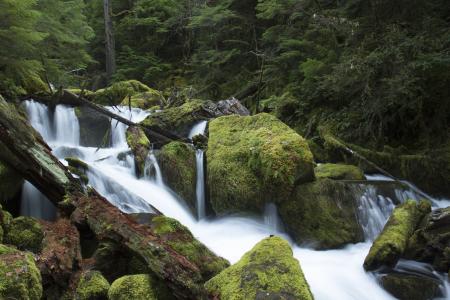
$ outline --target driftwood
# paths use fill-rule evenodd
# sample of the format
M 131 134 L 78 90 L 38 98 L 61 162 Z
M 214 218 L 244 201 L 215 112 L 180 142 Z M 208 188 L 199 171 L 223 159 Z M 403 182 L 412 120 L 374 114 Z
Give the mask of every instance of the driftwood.
M 85 191 L 81 185 L 55 157 L 51 154 L 50 149 L 35 130 L 31 127 L 24 116 L 18 113 L 15 107 L 10 105 L 0 97 L 0 159 L 32 183 L 54 203 L 60 207 L 73 207 L 72 219 L 83 220 L 95 234 L 98 240 L 112 240 L 119 243 L 131 252 L 139 256 L 156 276 L 164 281 L 178 299 L 204 299 L 203 281 L 198 267 L 183 256 L 179 254 L 153 233 L 151 229 L 137 223 L 116 208 L 94 190 Z M 66 211 L 67 215 L 72 211 Z

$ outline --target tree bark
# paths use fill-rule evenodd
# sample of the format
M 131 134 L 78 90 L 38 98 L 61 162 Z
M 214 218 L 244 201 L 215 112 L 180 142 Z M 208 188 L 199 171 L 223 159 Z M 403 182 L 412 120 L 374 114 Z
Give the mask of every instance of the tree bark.
M 115 40 L 113 28 L 113 23 L 111 18 L 112 14 L 111 1 L 109 0 L 103 0 L 104 10 L 105 37 L 106 45 L 105 44 L 106 60 L 106 72 L 109 80 L 113 76 L 116 71 L 115 44 Z

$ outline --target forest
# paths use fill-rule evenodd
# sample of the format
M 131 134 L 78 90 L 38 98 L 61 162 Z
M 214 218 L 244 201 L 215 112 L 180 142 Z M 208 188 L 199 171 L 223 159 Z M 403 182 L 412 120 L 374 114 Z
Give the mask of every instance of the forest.
M 302 299 L 383 299 L 450 299 L 450 2 L 441 0 L 0 0 L 0 299 L 72 299 L 81 300 L 160 299 Z

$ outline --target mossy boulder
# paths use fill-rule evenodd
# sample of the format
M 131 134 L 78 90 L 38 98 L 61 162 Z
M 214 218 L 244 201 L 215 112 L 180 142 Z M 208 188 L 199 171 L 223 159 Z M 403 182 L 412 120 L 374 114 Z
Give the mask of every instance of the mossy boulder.
M 140 300 L 138 299 L 147 300 L 157 300 L 157 293 L 154 288 L 152 279 L 150 275 L 146 274 L 141 274 L 135 275 L 124 276 L 114 281 L 111 286 L 108 293 L 108 300 L 128 300 L 133 299 Z
M 100 300 L 107 299 L 109 289 L 110 285 L 106 279 L 102 275 L 99 271 L 89 271 L 82 273 L 76 291 L 76 299 L 83 300 Z
M 182 136 L 187 136 L 194 125 L 199 121 L 208 119 L 213 116 L 210 111 L 214 105 L 211 101 L 193 100 L 180 105 L 182 106 L 168 108 L 162 111 L 156 112 L 148 116 L 143 122 L 144 125 L 150 128 L 162 128 Z
M 13 219 L 12 215 L 7 211 L 3 209 L 1 205 L 0 206 L 0 227 L 3 234 L 2 237 L 4 237 L 9 229 L 11 223 Z M 2 238 L 1 240 L 0 238 L 0 244 L 1 242 Z
M 144 84 L 136 80 L 130 80 L 124 81 L 117 82 L 106 88 L 95 91 L 95 92 L 87 97 L 94 102 L 101 105 L 119 105 L 122 101 L 127 100 L 129 96 L 133 97 L 135 95 L 142 93 L 151 93 L 155 90 L 153 90 Z
M 350 185 L 345 183 L 328 179 L 320 179 L 316 181 L 299 185 L 294 191 L 289 201 L 283 201 L 279 207 L 279 214 L 285 225 L 287 230 L 295 241 L 300 244 L 306 244 L 315 248 L 321 249 L 338 248 L 350 243 L 362 242 L 364 237 L 363 232 L 357 218 L 358 202 L 353 190 Z
M 5 241 L 9 244 L 15 245 L 17 247 L 22 250 L 27 250 L 36 253 L 40 252 L 42 248 L 42 243 L 44 236 L 44 232 L 41 224 L 35 218 L 22 216 L 12 220 L 6 235 Z
M 293 256 L 291 248 L 288 242 L 281 238 L 277 237 L 270 237 L 261 241 L 248 252 L 235 264 L 226 269 L 206 283 L 205 286 L 211 298 L 216 299 L 231 299 L 235 300 L 258 299 L 265 299 L 308 300 L 313 298 L 299 263 Z
M 364 262 L 364 268 L 367 270 L 374 270 L 383 266 L 394 267 L 405 251 L 408 243 L 408 241 L 425 215 L 430 212 L 431 206 L 429 202 L 425 201 L 418 203 L 412 200 L 409 200 L 404 203 L 396 207 L 383 230 L 374 242 Z
M 126 139 L 129 146 L 134 155 L 136 170 L 138 176 L 143 176 L 145 169 L 145 163 L 149 153 L 151 149 L 151 145 L 150 141 L 145 134 L 143 130 L 139 127 L 135 126 L 132 126 L 127 129 L 126 134 Z
M 19 193 L 22 187 L 24 181 L 22 177 L 16 172 L 10 168 L 0 161 L 0 203 L 6 203 Z
M 85 184 L 87 184 L 89 180 L 86 173 L 88 171 L 89 167 L 86 163 L 77 158 L 73 157 L 68 157 L 64 159 L 66 160 L 68 164 L 68 168 L 71 173 L 74 174 L 79 177 L 81 181 Z
M 186 201 L 190 209 L 194 212 L 196 211 L 196 160 L 195 151 L 192 145 L 175 141 L 163 146 L 161 150 L 158 152 L 157 157 L 162 174 L 164 182 L 183 199 Z
M 309 147 L 313 155 L 315 162 L 322 163 L 330 161 L 327 150 L 317 142 L 315 140 L 311 139 L 310 139 L 308 140 L 307 140 Z
M 16 249 L 0 244 L 0 299 L 12 299 L 35 300 L 40 300 L 42 296 L 43 291 L 40 273 L 35 263 L 33 255 L 29 253 L 19 251 Z
M 253 211 L 258 213 L 262 211 L 266 202 L 273 202 L 277 204 L 287 200 L 297 184 L 314 180 L 313 157 L 306 141 L 293 130 L 272 115 L 264 113 L 253 116 L 240 116 L 236 115 L 220 117 L 210 122 L 209 127 L 209 140 L 207 153 L 207 174 L 210 200 L 214 210 L 218 215 L 232 212 Z
M 85 106 L 77 107 L 76 106 L 75 111 L 76 115 L 79 121 L 80 131 L 80 145 L 88 147 L 97 147 L 101 146 L 105 147 L 111 145 L 111 123 L 110 119 L 106 116 L 90 108 Z
M 314 171 L 317 178 L 328 178 L 336 180 L 366 180 L 363 171 L 359 167 L 351 165 L 341 164 L 334 164 L 326 163 L 317 165 Z
M 439 281 L 431 278 L 430 277 L 420 276 L 409 274 L 393 273 L 382 276 L 380 280 L 383 288 L 391 294 L 396 298 L 400 300 L 426 300 L 433 299 L 439 296 L 440 292 Z
M 226 260 L 216 255 L 203 244 L 196 239 L 188 229 L 175 219 L 163 216 L 158 216 L 153 218 L 151 224 L 153 230 L 156 234 L 176 251 L 186 257 L 191 262 L 197 265 L 200 270 L 202 276 L 205 281 L 216 275 L 229 266 L 229 262 Z
M 129 106 L 137 108 L 146 109 L 153 108 L 157 106 L 160 107 L 162 103 L 163 99 L 162 93 L 156 90 L 149 88 L 149 90 L 144 92 L 138 93 L 133 94 L 135 95 L 126 96 L 119 105 L 125 106 Z
M 409 259 L 416 260 L 432 264 L 434 268 L 442 272 L 447 272 L 450 268 L 450 207 L 441 209 L 437 209 L 429 213 L 423 220 L 408 242 L 407 248 L 405 252 L 404 257 Z

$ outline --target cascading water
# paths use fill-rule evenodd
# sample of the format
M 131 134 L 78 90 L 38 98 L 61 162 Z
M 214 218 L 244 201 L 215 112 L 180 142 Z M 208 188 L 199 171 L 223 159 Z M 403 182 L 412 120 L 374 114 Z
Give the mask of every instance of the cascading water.
M 50 144 L 55 146 L 52 152 L 60 159 L 69 156 L 75 156 L 89 164 L 89 183 L 110 201 L 124 212 L 151 212 L 151 206 L 155 207 L 164 214 L 178 220 L 190 229 L 195 236 L 217 254 L 226 258 L 232 263 L 236 262 L 260 240 L 272 234 L 280 235 L 290 240 L 278 227 L 278 216 L 275 205 L 267 205 L 264 217 L 232 216 L 222 218 L 197 220 L 183 204 L 160 182 L 156 182 L 147 178 L 138 179 L 135 174 L 134 161 L 126 142 L 125 135 L 126 126 L 117 125 L 112 121 L 111 129 L 113 144 L 112 148 L 90 148 L 51 142 L 52 138 L 51 134 L 45 135 L 41 132 L 50 131 L 51 114 L 46 108 L 35 102 L 27 102 L 26 106 L 33 124 Z M 365 226 L 366 242 L 348 246 L 344 249 L 323 251 L 317 251 L 293 245 L 294 256 L 300 261 L 307 280 L 316 299 L 356 299 L 361 300 L 368 299 L 394 299 L 378 285 L 375 276 L 363 270 L 362 265 L 371 245 L 371 241 L 381 230 L 393 209 L 393 203 L 403 202 L 400 192 L 380 198 L 376 188 L 359 186 L 354 190 L 360 198 L 360 222 Z M 138 122 L 148 115 L 145 111 L 135 110 L 131 113 L 123 108 L 117 113 Z M 154 156 L 150 155 L 149 159 L 156 169 L 158 164 Z M 197 162 L 197 170 L 203 170 L 203 160 Z M 441 279 L 446 276 L 439 275 Z
M 50 221 L 54 220 L 56 217 L 56 209 L 52 203 L 38 190 L 30 183 L 26 181 L 23 185 L 22 190 L 20 213 L 24 216 L 28 216 Z
M 204 151 L 201 149 L 196 149 L 196 190 L 197 218 L 202 219 L 206 216 L 205 201 L 205 189 L 204 166 Z M 188 136 L 191 140 L 195 136 L 200 134 L 204 134 L 207 126 L 207 121 L 201 121 L 193 127 Z

